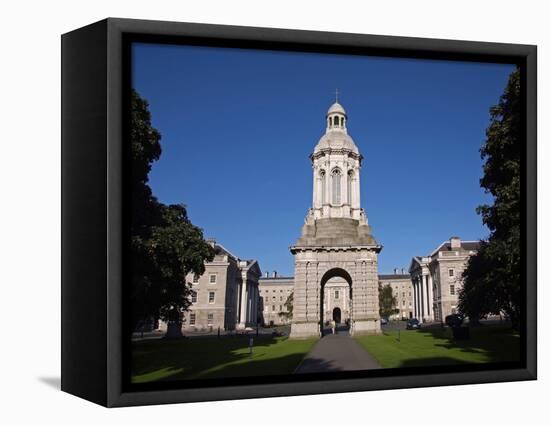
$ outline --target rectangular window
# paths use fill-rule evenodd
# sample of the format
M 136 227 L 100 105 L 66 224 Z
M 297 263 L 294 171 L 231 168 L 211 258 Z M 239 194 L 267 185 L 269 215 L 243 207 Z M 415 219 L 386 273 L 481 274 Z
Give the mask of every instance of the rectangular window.
M 209 282 L 213 284 L 216 283 L 217 277 L 217 275 L 215 274 L 211 274 L 209 278 Z
M 405 300 L 403 300 L 402 305 L 405 306 L 406 304 Z
M 199 281 L 199 277 L 196 273 L 195 275 L 194 273 L 192 282 L 194 283 L 198 283 Z
M 208 313 L 207 325 L 211 326 L 212 324 L 213 326 L 213 321 L 214 317 L 213 313 Z
M 334 295 L 335 297 L 335 299 L 339 299 L 339 292 L 340 291 L 336 290 Z
M 196 321 L 196 315 L 195 313 L 191 313 L 190 316 L 190 325 L 195 325 Z
M 195 292 L 193 292 L 191 296 L 191 301 L 192 303 L 196 303 L 197 301 L 197 293 Z
M 283 297 L 281 295 L 280 300 L 281 301 L 283 301 Z
M 272 306 L 272 311 L 275 312 L 275 305 Z
M 453 277 L 454 275 L 454 269 L 449 269 L 449 277 Z
M 279 311 L 282 311 L 282 305 L 279 305 Z
M 450 287 L 450 293 L 451 295 L 455 295 L 455 286 L 451 284 Z
M 209 292 L 209 294 L 208 299 L 209 303 L 214 303 L 215 299 L 215 292 Z

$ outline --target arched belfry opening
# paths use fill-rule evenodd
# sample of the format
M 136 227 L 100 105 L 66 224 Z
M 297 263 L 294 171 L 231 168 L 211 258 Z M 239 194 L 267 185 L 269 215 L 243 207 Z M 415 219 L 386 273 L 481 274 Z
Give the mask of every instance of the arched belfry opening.
M 356 144 L 348 133 L 349 120 L 346 111 L 337 99 L 329 108 L 326 115 L 326 129 L 310 156 L 313 173 L 313 190 L 312 205 L 307 214 L 300 238 L 290 249 L 295 261 L 294 302 L 290 338 L 305 338 L 322 335 L 324 323 L 340 312 L 340 321 L 349 323 L 350 334 L 375 334 L 380 332 L 380 321 L 378 309 L 378 254 L 382 248 L 374 237 L 365 212 L 360 203 L 360 174 L 363 158 Z M 334 284 L 330 281 L 338 278 L 348 285 Z M 331 302 L 325 300 L 325 295 L 330 287 Z M 344 305 L 341 300 L 346 300 L 350 304 Z

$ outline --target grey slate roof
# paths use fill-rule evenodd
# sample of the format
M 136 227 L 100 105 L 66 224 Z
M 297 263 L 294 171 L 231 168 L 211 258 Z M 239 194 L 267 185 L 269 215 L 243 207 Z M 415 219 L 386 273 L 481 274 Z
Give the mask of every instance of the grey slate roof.
M 478 250 L 480 245 L 479 241 L 464 241 L 466 242 L 461 242 L 461 246 L 462 250 L 469 251 L 476 251 Z M 450 242 L 446 242 L 446 243 L 442 245 L 439 251 L 451 251 L 451 246 Z
M 410 279 L 410 275 L 408 274 L 379 274 L 379 277 L 378 275 L 379 280 L 393 280 L 406 279 Z

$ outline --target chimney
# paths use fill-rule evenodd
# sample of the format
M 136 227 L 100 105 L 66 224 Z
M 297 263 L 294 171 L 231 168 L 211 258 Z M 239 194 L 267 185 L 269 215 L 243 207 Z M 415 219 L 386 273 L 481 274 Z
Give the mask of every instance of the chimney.
M 454 236 L 450 238 L 451 251 L 452 250 L 459 250 L 461 247 L 461 241 L 459 237 L 455 236 Z
M 277 278 L 277 271 L 273 271 L 273 278 Z

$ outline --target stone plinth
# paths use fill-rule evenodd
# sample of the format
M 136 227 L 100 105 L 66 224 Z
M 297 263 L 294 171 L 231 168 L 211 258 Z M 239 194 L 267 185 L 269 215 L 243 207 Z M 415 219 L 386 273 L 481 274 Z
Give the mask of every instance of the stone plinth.
M 380 319 L 372 320 L 361 320 L 353 321 L 350 331 L 352 336 L 361 335 L 372 335 L 381 334 Z
M 293 322 L 291 325 L 291 329 L 290 338 L 295 339 L 304 339 L 308 338 L 317 337 L 317 338 L 321 336 L 320 330 L 320 326 L 318 322 L 314 322 L 300 323 Z

